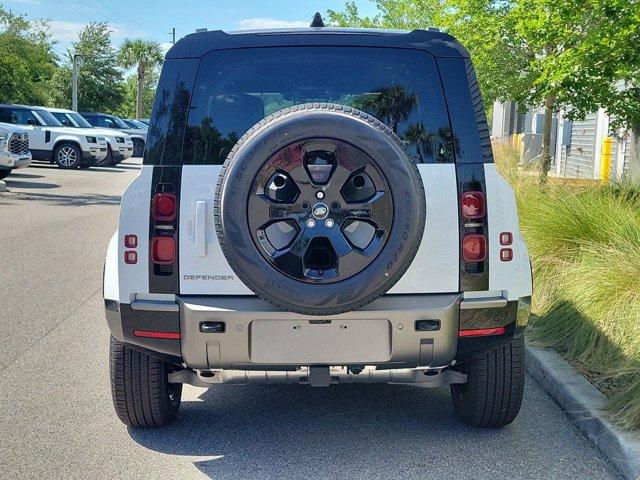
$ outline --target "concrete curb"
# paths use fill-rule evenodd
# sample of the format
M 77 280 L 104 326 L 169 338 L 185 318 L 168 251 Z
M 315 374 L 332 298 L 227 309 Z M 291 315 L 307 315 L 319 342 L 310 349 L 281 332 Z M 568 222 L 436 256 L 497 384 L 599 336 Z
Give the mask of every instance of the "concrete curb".
M 554 398 L 576 425 L 601 452 L 613 463 L 627 480 L 640 480 L 640 439 L 633 434 L 619 429 L 606 420 L 601 412 L 605 399 L 603 394 L 581 375 L 576 372 L 561 356 L 550 350 L 543 350 L 527 345 L 526 350 L 526 369 L 550 395 Z

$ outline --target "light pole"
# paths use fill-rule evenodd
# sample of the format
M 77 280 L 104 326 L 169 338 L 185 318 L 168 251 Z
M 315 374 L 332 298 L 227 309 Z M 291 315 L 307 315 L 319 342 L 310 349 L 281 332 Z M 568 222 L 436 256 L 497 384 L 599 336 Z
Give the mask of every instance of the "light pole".
M 78 60 L 82 58 L 86 58 L 91 57 L 91 55 L 81 54 L 77 54 L 73 54 L 72 79 L 72 110 L 77 112 L 78 108 Z
M 79 55 L 75 54 L 73 56 L 72 81 L 72 110 L 77 112 L 78 108 L 78 59 Z

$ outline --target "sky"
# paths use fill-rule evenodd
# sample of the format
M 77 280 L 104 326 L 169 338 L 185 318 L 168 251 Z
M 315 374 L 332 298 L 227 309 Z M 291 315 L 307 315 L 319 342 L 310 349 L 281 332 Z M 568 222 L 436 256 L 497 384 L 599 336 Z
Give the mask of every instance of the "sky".
M 57 42 L 55 50 L 62 55 L 78 35 L 83 26 L 92 21 L 107 22 L 112 32 L 112 41 L 116 47 L 126 38 L 141 38 L 158 41 L 166 51 L 171 45 L 171 29 L 175 27 L 177 39 L 200 28 L 230 30 L 265 28 L 307 27 L 315 12 L 320 11 L 324 16 L 327 9 L 343 10 L 345 0 L 324 0 L 320 1 L 300 0 L 113 0 L 0 0 L 0 4 L 16 13 L 27 15 L 30 20 L 44 19 L 49 22 L 51 35 Z M 370 15 L 375 13 L 375 6 L 371 0 L 356 0 L 361 14 Z

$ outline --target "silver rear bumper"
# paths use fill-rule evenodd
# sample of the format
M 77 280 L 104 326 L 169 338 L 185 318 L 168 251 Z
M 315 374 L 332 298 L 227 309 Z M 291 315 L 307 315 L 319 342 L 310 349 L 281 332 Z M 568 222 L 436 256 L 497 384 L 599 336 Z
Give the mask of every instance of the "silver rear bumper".
M 223 369 L 228 370 L 264 371 L 293 370 L 300 366 L 319 365 L 372 365 L 380 369 L 393 369 L 447 366 L 454 360 L 458 341 L 460 294 L 434 294 L 430 295 L 386 295 L 359 310 L 337 315 L 319 317 L 283 312 L 255 296 L 211 297 L 185 296 L 176 298 L 179 308 L 182 359 L 189 368 L 201 370 Z M 431 331 L 416 331 L 417 320 L 433 320 L 439 322 L 439 329 Z M 224 322 L 224 332 L 204 333 L 201 326 L 208 322 Z

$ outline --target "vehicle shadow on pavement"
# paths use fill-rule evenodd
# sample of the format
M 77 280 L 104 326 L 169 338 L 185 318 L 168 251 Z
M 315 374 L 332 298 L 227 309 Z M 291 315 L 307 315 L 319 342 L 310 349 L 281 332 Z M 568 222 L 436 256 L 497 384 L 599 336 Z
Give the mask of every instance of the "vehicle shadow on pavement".
M 18 172 L 14 171 L 11 173 L 11 178 L 7 179 L 10 180 L 19 180 L 23 178 L 43 178 L 46 176 L 44 175 L 39 175 L 35 174 L 23 173 L 23 172 L 19 170 L 17 171 Z
M 168 428 L 149 430 L 129 428 L 129 433 L 136 442 L 152 450 L 172 455 L 191 456 L 195 466 L 210 478 L 223 479 L 280 478 L 455 478 L 461 476 L 471 478 L 527 478 L 541 469 L 539 478 L 545 478 L 556 455 L 566 455 L 573 446 L 552 440 L 547 441 L 548 450 L 540 452 L 531 449 L 531 430 L 539 429 L 539 421 L 549 410 L 549 405 L 527 411 L 526 403 L 520 416 L 512 425 L 500 430 L 470 428 L 456 419 L 450 401 L 448 389 L 429 389 L 411 386 L 369 385 L 345 385 L 319 389 L 301 386 L 231 385 L 213 388 L 200 394 L 199 401 L 183 401 L 181 415 L 177 422 Z M 530 470 L 517 473 L 513 468 L 513 458 Z M 531 397 L 543 395 L 535 383 Z M 576 478 L 569 472 L 567 477 L 559 472 L 558 478 Z M 474 465 L 475 475 L 469 471 L 469 465 Z
M 10 200 L 31 201 L 38 201 L 47 203 L 58 206 L 80 206 L 103 205 L 119 205 L 121 201 L 121 195 L 115 195 L 92 194 L 76 195 L 63 195 L 29 192 L 9 192 L 15 195 L 5 198 L 0 196 L 0 204 L 12 204 Z M 9 182 L 6 186 L 10 187 Z M 26 188 L 35 188 L 33 187 L 23 187 Z
M 40 182 L 22 181 L 12 178 L 7 178 L 4 180 L 8 189 L 13 188 L 36 189 L 52 189 L 62 187 L 58 184 L 54 183 Z M 42 176 L 36 176 L 39 178 Z

